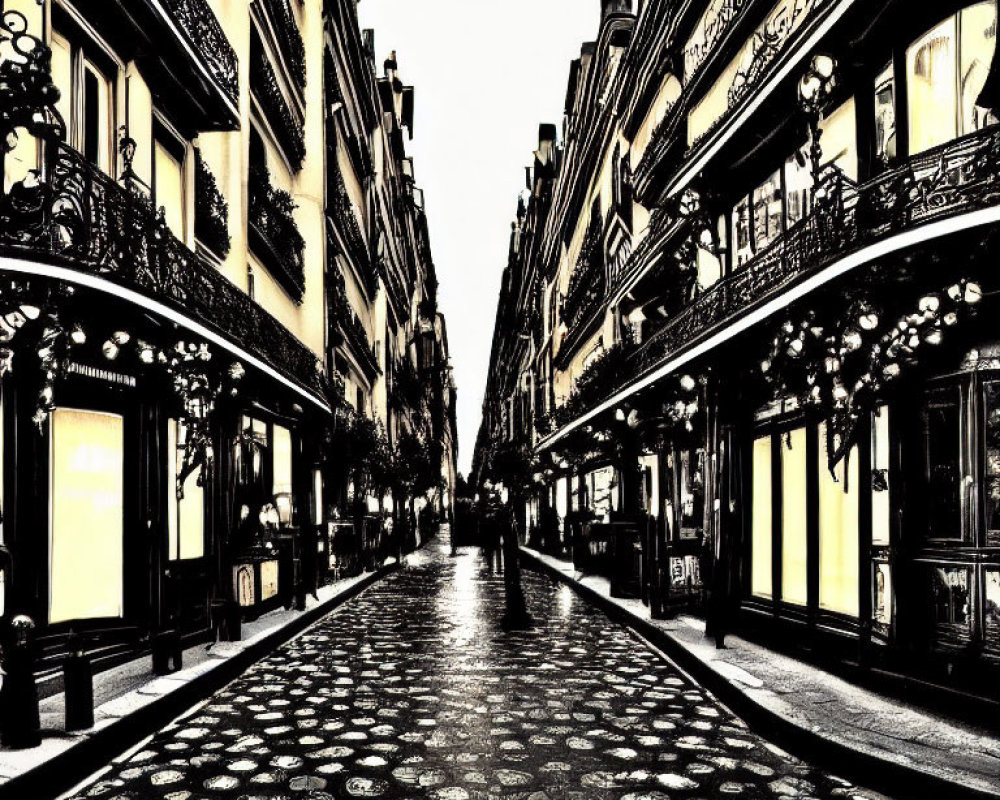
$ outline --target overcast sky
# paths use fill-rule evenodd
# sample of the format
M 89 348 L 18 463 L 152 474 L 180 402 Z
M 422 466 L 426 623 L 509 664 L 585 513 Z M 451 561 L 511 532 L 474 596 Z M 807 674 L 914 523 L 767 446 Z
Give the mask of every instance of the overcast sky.
M 524 167 L 532 164 L 539 122 L 561 123 L 570 62 L 578 56 L 582 42 L 595 39 L 600 17 L 600 0 L 360 0 L 358 11 L 362 28 L 374 28 L 377 69 L 393 49 L 397 51 L 400 80 L 415 87 L 414 140 L 407 145 L 413 158 L 417 184 L 424 189 L 434 258 L 440 282 L 440 306 L 446 317 L 459 400 L 460 471 L 468 473 L 480 420 L 500 279 L 505 263 L 518 193 L 524 188 Z

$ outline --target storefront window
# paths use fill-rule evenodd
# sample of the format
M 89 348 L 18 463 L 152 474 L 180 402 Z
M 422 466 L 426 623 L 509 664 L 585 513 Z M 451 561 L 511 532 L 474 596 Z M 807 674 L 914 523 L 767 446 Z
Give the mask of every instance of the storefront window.
M 877 562 L 875 566 L 874 574 L 873 601 L 872 609 L 873 619 L 877 624 L 887 627 L 891 625 L 893 612 L 892 601 L 893 593 L 890 564 L 883 562 Z
M 927 399 L 924 411 L 924 460 L 927 491 L 925 495 L 928 537 L 946 539 L 962 539 L 961 498 L 962 474 L 961 463 L 961 400 L 958 386 L 932 391 Z
M 736 206 L 733 213 L 733 239 L 734 243 L 733 262 L 734 267 L 739 267 L 754 257 L 754 252 L 751 239 L 750 206 L 748 198 L 743 198 Z
M 985 594 L 984 625 L 986 645 L 995 652 L 1000 652 L 1000 569 L 992 568 L 985 570 Z
M 988 541 L 1000 543 L 1000 381 L 989 381 L 984 384 L 985 406 L 985 458 L 984 473 L 985 523 Z
M 177 448 L 184 435 L 183 424 L 176 420 L 168 420 L 167 459 L 168 557 L 172 560 L 201 558 L 204 554 L 204 521 L 205 505 L 203 488 L 198 485 L 203 468 L 201 466 L 185 478 L 183 486 L 183 499 L 177 498 L 177 484 L 178 472 L 183 461 L 183 451 Z
M 755 439 L 753 446 L 753 466 L 752 483 L 753 487 L 752 516 L 751 593 L 756 596 L 769 598 L 773 596 L 772 563 L 773 530 L 772 525 L 772 447 L 770 435 Z
M 50 491 L 51 513 L 49 537 L 49 623 L 55 623 L 79 619 L 116 618 L 123 616 L 123 525 L 124 453 L 123 418 L 117 415 L 61 408 L 52 412 L 50 429 Z
M 948 567 L 940 566 L 931 568 L 931 592 L 934 620 L 939 644 L 964 645 L 968 640 L 971 622 L 970 595 L 971 573 L 967 567 Z
M 819 447 L 817 468 L 819 480 L 819 602 L 821 608 L 855 617 L 859 612 L 859 474 L 857 448 L 852 449 L 848 457 L 840 462 L 833 473 L 828 469 L 826 446 L 827 427 L 823 423 L 819 427 Z
M 996 119 L 989 111 L 976 105 L 985 82 L 994 53 L 996 37 L 996 10 L 994 2 L 982 2 L 969 7 L 945 20 L 916 41 L 907 51 L 906 57 L 911 153 L 918 153 L 995 123 Z
M 808 466 L 806 428 L 797 428 L 782 436 L 781 456 L 782 468 L 782 601 L 796 605 L 806 605 L 808 601 L 808 546 L 807 475 Z
M 890 479 L 889 475 L 890 461 L 889 412 L 888 406 L 881 406 L 873 418 L 871 462 L 872 462 L 872 544 L 876 546 L 888 546 L 890 542 Z
M 291 524 L 292 472 L 292 440 L 291 433 L 288 429 L 274 424 L 273 429 L 272 454 L 272 492 L 281 522 L 285 524 Z
M 682 451 L 680 455 L 681 503 L 681 538 L 694 538 L 702 535 L 704 522 L 705 485 L 704 466 L 704 449 Z

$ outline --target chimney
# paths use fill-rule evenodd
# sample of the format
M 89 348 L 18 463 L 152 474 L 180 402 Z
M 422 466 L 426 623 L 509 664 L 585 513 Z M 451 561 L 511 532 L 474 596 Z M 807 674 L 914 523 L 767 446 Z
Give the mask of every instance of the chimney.
M 613 14 L 632 14 L 632 4 L 631 0 L 601 0 L 602 4 L 602 20 Z

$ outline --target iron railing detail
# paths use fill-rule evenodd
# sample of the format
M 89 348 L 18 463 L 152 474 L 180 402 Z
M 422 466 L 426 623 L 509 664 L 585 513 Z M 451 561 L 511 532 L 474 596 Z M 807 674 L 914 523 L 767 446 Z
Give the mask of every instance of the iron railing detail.
M 214 79 L 235 106 L 238 101 L 238 57 L 222 27 L 206 0 L 159 0 L 183 32 L 193 50 L 199 54 Z
M 302 122 L 296 116 L 282 92 L 273 68 L 264 53 L 259 48 L 253 48 L 251 56 L 251 88 L 278 141 L 290 163 L 296 170 L 301 169 L 306 153 L 304 135 Z
M 266 267 L 296 301 L 301 300 L 305 288 L 304 267 L 305 242 L 293 217 L 295 206 L 294 200 L 289 193 L 273 186 L 270 174 L 266 168 L 259 165 L 251 168 L 248 185 L 248 224 L 251 249 L 264 261 Z
M 101 278 L 165 304 L 237 344 L 297 384 L 322 396 L 324 380 L 319 360 L 300 340 L 217 270 L 199 258 L 169 231 L 161 213 L 157 213 L 139 187 L 119 184 L 85 160 L 78 152 L 62 143 L 49 144 L 46 155 L 46 182 L 33 175 L 0 197 L 0 252 L 7 256 L 67 266 L 76 271 Z
M 348 256 L 352 259 L 360 272 L 368 292 L 372 295 L 376 288 L 377 276 L 368 245 L 364 237 L 341 174 L 336 165 L 329 169 L 331 179 L 328 191 L 328 210 L 335 226 L 339 230 L 345 244 Z
M 306 84 L 306 74 L 305 51 L 303 40 L 292 10 L 289 0 L 263 0 L 263 4 L 275 30 L 279 50 L 298 88 L 302 91 Z
M 649 370 L 743 314 L 846 255 L 886 238 L 937 220 L 1000 204 L 1000 131 L 995 126 L 914 157 L 906 163 L 858 186 L 833 167 L 827 169 L 817 190 L 817 201 L 812 212 L 734 273 L 718 282 L 646 340 L 633 356 L 638 374 Z

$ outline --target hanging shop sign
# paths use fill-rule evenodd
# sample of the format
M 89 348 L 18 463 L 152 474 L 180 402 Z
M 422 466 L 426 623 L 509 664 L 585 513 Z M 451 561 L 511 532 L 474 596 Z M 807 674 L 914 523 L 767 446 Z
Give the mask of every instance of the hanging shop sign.
M 135 376 L 77 362 L 71 362 L 67 369 L 67 374 L 71 374 L 129 388 L 136 388 L 137 380 Z

